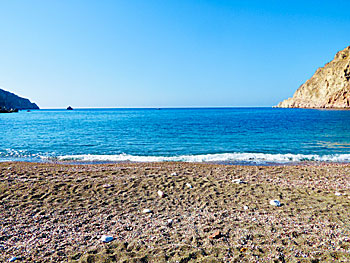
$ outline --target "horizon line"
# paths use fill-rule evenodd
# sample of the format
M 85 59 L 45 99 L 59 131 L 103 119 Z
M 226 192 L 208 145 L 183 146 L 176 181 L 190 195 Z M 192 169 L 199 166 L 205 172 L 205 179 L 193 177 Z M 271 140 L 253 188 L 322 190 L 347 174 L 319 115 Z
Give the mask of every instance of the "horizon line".
M 130 107 L 76 107 L 70 106 L 74 109 L 183 109 L 202 108 L 272 108 L 275 106 L 165 106 L 161 107 L 157 106 L 139 107 L 140 106 Z M 68 106 L 66 107 L 56 107 L 40 108 L 40 110 L 62 110 L 60 109 L 66 110 Z

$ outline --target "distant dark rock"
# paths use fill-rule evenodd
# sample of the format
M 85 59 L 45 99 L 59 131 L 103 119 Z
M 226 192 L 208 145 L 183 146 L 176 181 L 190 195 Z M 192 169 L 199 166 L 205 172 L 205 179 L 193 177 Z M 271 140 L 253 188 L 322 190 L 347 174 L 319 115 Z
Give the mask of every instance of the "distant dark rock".
M 68 105 L 67 110 L 73 110 L 73 109 L 70 105 L 69 107 Z
M 15 112 L 15 110 L 34 109 L 39 109 L 39 107 L 34 103 L 30 102 L 30 100 L 23 98 L 20 97 L 10 92 L 0 89 L 0 109 L 6 112 Z

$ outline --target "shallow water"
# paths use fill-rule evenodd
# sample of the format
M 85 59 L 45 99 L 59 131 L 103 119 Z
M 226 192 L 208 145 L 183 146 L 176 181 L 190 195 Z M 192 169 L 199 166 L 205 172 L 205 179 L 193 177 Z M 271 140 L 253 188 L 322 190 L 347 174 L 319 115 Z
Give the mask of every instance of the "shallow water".
M 33 161 L 63 160 L 87 162 L 142 161 L 172 161 L 217 162 L 255 164 L 280 163 L 311 161 L 350 162 L 350 111 L 291 109 L 259 108 L 197 108 L 193 109 L 77 109 L 72 111 L 60 110 L 41 110 L 0 115 L 0 161 L 14 160 Z

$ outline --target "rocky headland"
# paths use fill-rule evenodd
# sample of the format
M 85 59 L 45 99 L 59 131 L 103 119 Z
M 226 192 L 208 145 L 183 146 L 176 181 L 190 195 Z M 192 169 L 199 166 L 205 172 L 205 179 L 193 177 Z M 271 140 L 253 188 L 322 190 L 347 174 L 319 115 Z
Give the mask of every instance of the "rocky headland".
M 15 112 L 16 110 L 33 109 L 39 109 L 39 108 L 36 104 L 25 98 L 22 98 L 10 92 L 0 89 L 0 112 Z
M 334 59 L 323 67 L 318 69 L 312 77 L 299 87 L 292 98 L 289 98 L 279 103 L 276 107 L 285 108 L 321 108 L 350 109 L 350 46 L 349 46 L 335 55 Z

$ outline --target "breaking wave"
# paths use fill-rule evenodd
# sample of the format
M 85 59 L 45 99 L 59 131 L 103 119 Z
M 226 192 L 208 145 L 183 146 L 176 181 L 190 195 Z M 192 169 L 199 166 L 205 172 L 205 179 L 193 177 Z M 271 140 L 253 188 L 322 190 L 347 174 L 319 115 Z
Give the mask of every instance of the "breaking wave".
M 124 154 L 114 155 L 94 155 L 90 154 L 82 155 L 68 155 L 56 157 L 60 161 L 94 162 L 121 162 L 125 161 L 136 162 L 200 162 L 247 163 L 257 164 L 280 163 L 293 163 L 309 161 L 344 163 L 350 162 L 350 154 L 316 155 L 294 154 L 276 154 L 254 153 L 221 153 L 219 154 L 189 155 L 171 156 L 172 157 L 162 156 L 140 156 Z
M 256 153 L 227 153 L 207 154 L 189 155 L 167 156 L 146 156 L 125 154 L 109 155 L 84 154 L 76 155 L 58 155 L 53 152 L 51 153 L 41 154 L 37 153 L 33 154 L 26 151 L 19 151 L 7 149 L 2 152 L 0 150 L 0 161 L 18 161 L 41 162 L 53 162 L 51 161 L 82 163 L 111 162 L 175 162 L 218 163 L 241 164 L 257 164 L 262 165 L 267 164 L 283 164 L 305 162 L 311 161 L 314 162 L 350 163 L 350 154 L 333 154 L 327 155 L 305 154 L 278 154 Z

